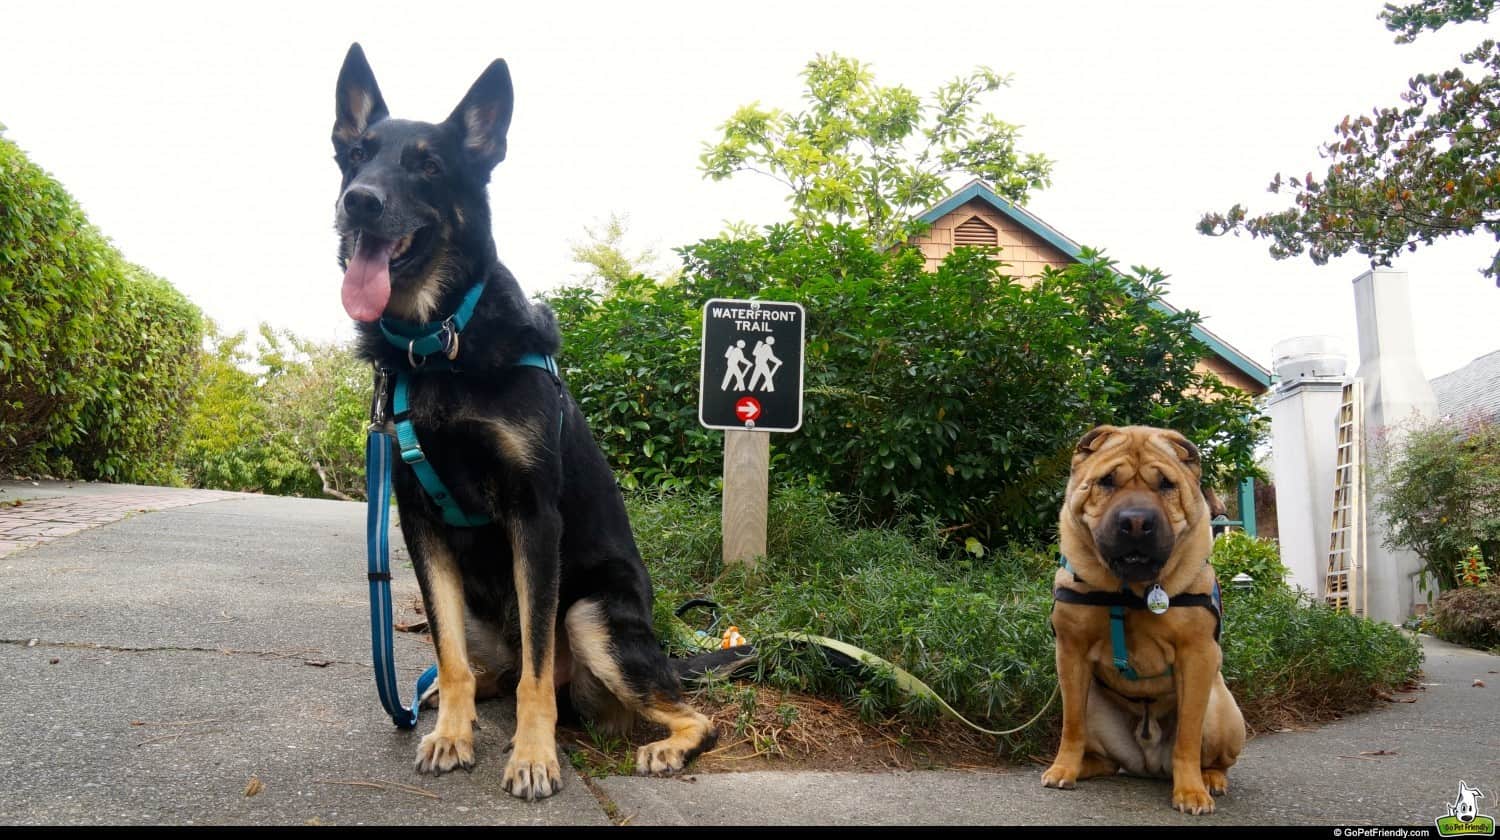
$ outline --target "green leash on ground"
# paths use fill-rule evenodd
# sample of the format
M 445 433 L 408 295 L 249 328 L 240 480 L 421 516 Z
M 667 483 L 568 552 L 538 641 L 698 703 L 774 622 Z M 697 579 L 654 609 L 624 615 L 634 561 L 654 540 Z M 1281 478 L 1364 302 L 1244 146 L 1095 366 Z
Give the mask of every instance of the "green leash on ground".
M 780 639 L 814 645 L 830 650 L 867 667 L 888 669 L 892 673 L 898 687 L 909 695 L 931 698 L 946 715 L 980 733 L 996 736 L 1015 734 L 1036 723 L 1058 698 L 1059 686 L 1055 685 L 1049 699 L 1031 719 L 1016 727 L 1004 730 L 989 730 L 970 721 L 950 705 L 934 690 L 908 671 L 868 651 L 837 639 L 798 632 L 783 632 L 763 636 L 765 640 Z M 727 622 L 727 618 L 719 611 L 723 608 L 711 599 L 695 598 L 684 603 L 673 612 L 680 621 L 680 643 L 706 652 L 718 649 L 722 646 L 716 634 L 721 623 Z M 714 619 L 706 631 L 692 632 L 684 620 L 687 613 L 694 609 L 706 609 Z
M 947 715 L 980 733 L 996 736 L 1010 735 L 1022 731 L 1037 722 L 1045 713 L 1058 696 L 1058 686 L 1054 686 L 1052 694 L 1039 712 L 1029 720 L 1019 726 L 1005 730 L 990 730 L 980 726 L 967 719 L 920 679 L 904 669 L 872 653 L 837 639 L 796 632 L 770 634 L 766 639 L 783 639 L 821 646 L 838 652 L 869 667 L 889 669 L 899 687 L 909 694 L 932 698 Z

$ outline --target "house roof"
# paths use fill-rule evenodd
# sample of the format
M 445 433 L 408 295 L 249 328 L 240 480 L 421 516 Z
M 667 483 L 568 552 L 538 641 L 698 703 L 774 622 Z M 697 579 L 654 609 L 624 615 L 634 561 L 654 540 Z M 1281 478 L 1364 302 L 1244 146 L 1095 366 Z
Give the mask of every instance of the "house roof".
M 931 224 L 975 199 L 986 203 L 1077 262 L 1083 262 L 1081 246 L 1030 212 L 999 195 L 981 180 L 974 180 L 918 217 L 920 221 Z M 1273 383 L 1271 371 L 1255 362 L 1223 339 L 1198 325 L 1192 328 L 1193 336 L 1208 346 L 1210 350 L 1255 382 L 1268 387 Z M 1169 314 L 1181 311 L 1157 299 L 1152 306 Z
M 1431 384 L 1438 403 L 1439 413 L 1446 417 L 1464 418 L 1477 415 L 1489 419 L 1500 419 L 1500 349 L 1474 360 L 1462 367 L 1431 380 Z

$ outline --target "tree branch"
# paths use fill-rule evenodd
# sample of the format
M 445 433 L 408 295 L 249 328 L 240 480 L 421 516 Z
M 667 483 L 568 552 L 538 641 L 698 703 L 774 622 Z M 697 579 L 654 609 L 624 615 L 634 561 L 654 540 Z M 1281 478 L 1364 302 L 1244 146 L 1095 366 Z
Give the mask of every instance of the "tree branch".
M 319 476 L 322 486 L 322 490 L 325 495 L 339 500 L 348 501 L 360 501 L 336 489 L 330 485 L 327 473 L 323 466 L 318 461 L 312 461 L 311 464 Z

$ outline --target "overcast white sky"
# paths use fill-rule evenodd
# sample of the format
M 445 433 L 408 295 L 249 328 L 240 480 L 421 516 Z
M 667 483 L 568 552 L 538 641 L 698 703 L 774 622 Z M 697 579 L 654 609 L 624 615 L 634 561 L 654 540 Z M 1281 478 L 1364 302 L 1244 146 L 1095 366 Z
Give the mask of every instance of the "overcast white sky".
M 1203 238 L 1193 230 L 1201 212 L 1244 201 L 1254 210 L 1284 207 L 1263 189 L 1275 172 L 1322 171 L 1316 149 L 1343 115 L 1394 102 L 1409 75 L 1456 66 L 1460 52 L 1497 33 L 1495 24 L 1452 27 L 1399 47 L 1376 19 L 1381 0 L 1260 0 L 1254 3 L 1079 0 L 1066 3 L 952 0 L 941 3 L 695 2 L 533 4 L 423 1 L 398 3 L 32 3 L 8 5 L 0 38 L 0 120 L 9 138 L 63 182 L 127 257 L 166 277 L 226 328 L 251 329 L 261 320 L 319 338 L 347 338 L 352 331 L 341 306 L 331 211 L 339 182 L 329 143 L 335 76 L 350 41 L 362 42 L 394 115 L 442 120 L 491 58 L 509 61 L 517 94 L 509 151 L 491 186 L 500 256 L 533 293 L 575 277 L 568 246 L 611 212 L 629 213 L 633 243 L 662 251 L 721 231 L 725 221 L 773 222 L 787 215 L 779 186 L 767 180 L 703 181 L 696 167 L 702 145 L 737 106 L 751 102 L 797 108 L 802 65 L 831 50 L 873 63 L 879 79 L 923 93 L 980 63 L 1016 76 L 987 102 L 998 117 L 1023 126 L 1022 147 L 1055 159 L 1054 186 L 1031 199 L 1028 208 L 1072 239 L 1172 275 L 1170 302 L 1205 313 L 1208 327 L 1264 365 L 1281 338 L 1316 333 L 1341 337 L 1354 363 L 1356 349 L 1350 281 L 1367 266 L 1357 254 L 1320 269 L 1307 260 L 1273 262 L 1261 242 Z M 1411 272 L 1417 346 L 1427 376 L 1442 374 L 1500 346 L 1500 290 L 1477 273 L 1496 243 L 1479 238 L 1429 248 L 1396 266 Z

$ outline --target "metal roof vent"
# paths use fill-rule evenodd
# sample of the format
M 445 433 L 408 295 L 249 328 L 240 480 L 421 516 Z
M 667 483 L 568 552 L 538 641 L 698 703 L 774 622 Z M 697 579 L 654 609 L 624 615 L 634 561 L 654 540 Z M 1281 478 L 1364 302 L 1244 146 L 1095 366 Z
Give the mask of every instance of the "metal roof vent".
M 1343 381 L 1347 368 L 1347 359 L 1337 339 L 1326 335 L 1287 338 L 1273 346 L 1273 367 L 1280 381 L 1280 387 L 1284 388 L 1305 380 Z

